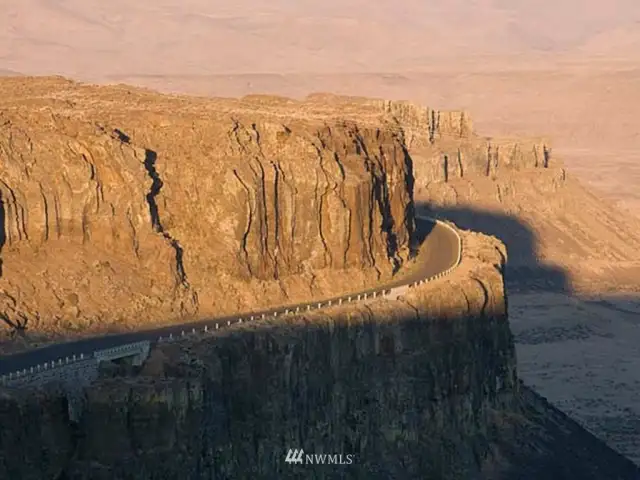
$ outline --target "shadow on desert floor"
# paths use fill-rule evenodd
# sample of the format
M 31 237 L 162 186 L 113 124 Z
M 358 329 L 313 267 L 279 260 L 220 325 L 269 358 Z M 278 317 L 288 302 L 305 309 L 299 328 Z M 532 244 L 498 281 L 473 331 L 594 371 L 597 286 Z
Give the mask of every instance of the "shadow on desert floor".
M 417 211 L 452 221 L 460 228 L 495 236 L 507 246 L 508 257 L 505 274 L 509 306 L 510 326 L 514 336 L 520 378 L 557 407 L 634 461 L 640 464 L 640 406 L 636 400 L 640 394 L 640 380 L 637 375 L 640 368 L 640 295 L 633 293 L 614 295 L 609 292 L 579 293 L 572 288 L 571 275 L 561 267 L 546 264 L 538 258 L 537 234 L 524 222 L 513 216 L 465 207 L 442 207 L 418 203 Z
M 500 213 L 463 207 L 443 207 L 418 203 L 415 210 L 435 217 L 452 221 L 461 229 L 473 231 L 496 237 L 506 245 L 508 254 L 507 267 L 505 273 L 508 289 L 513 292 L 522 292 L 530 290 L 537 290 L 552 291 L 558 293 L 571 293 L 572 289 L 570 277 L 566 271 L 554 265 L 547 264 L 538 258 L 537 235 L 527 224 L 516 217 Z

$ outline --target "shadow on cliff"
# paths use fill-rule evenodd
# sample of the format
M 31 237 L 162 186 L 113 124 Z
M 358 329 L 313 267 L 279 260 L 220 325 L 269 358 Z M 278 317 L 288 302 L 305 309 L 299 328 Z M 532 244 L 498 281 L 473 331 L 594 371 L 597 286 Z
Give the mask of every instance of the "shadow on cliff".
M 560 480 L 636 480 L 640 473 L 634 465 L 515 379 L 511 336 L 503 314 L 493 311 L 418 318 L 401 306 L 393 311 L 377 310 L 377 314 L 336 314 L 333 322 L 313 324 L 294 321 L 259 323 L 250 329 L 224 330 L 201 343 L 169 345 L 149 363 L 147 373 L 158 372 L 165 380 L 146 378 L 139 384 L 121 382 L 117 368 L 127 371 L 127 364 L 104 370 L 105 380 L 89 392 L 86 410 L 75 432 L 55 442 L 70 445 L 66 458 L 72 459 L 58 480 L 120 478 L 124 480 L 201 478 L 320 479 L 533 480 L 545 478 Z M 24 435 L 11 444 L 9 435 L 0 436 L 0 450 L 7 448 L 6 460 L 17 462 L 14 470 L 0 468 L 0 478 L 25 478 L 23 465 L 37 465 L 36 458 L 26 463 L 20 453 L 46 451 L 54 448 L 35 448 Z M 292 450 L 314 458 L 327 453 L 346 463 L 330 465 L 305 464 L 308 460 L 291 461 Z M 8 410 L 0 395 L 0 418 Z M 51 441 L 37 430 L 37 443 Z M 30 418 L 33 425 L 50 419 Z M 24 407 L 16 416 L 32 413 Z M 20 417 L 10 428 L 20 428 Z
M 549 291 L 557 293 L 570 293 L 572 289 L 569 275 L 562 269 L 545 263 L 538 258 L 537 236 L 531 227 L 516 217 L 495 212 L 464 207 L 449 206 L 445 207 L 425 203 L 417 202 L 415 207 L 417 211 L 433 217 L 452 221 L 461 229 L 473 231 L 496 237 L 506 245 L 508 258 L 505 273 L 505 280 L 510 291 Z

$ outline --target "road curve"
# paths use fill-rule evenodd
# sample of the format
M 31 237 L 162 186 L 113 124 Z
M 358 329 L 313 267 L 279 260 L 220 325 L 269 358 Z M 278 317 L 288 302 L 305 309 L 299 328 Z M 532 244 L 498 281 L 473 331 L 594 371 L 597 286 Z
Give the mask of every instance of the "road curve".
M 420 251 L 416 259 L 416 264 L 410 273 L 402 275 L 397 279 L 364 291 L 348 293 L 339 297 L 329 298 L 301 304 L 283 306 L 275 309 L 244 313 L 153 329 L 113 335 L 87 338 L 80 340 L 55 344 L 24 352 L 0 357 L 0 376 L 62 358 L 82 355 L 89 356 L 97 350 L 105 349 L 128 343 L 146 340 L 154 342 L 160 337 L 178 336 L 183 332 L 189 332 L 193 329 L 201 330 L 206 326 L 213 329 L 217 324 L 226 325 L 228 321 L 235 323 L 238 318 L 272 316 L 274 312 L 283 313 L 287 310 L 306 309 L 308 304 L 312 306 L 331 300 L 335 302 L 347 295 L 355 296 L 414 283 L 447 271 L 456 265 L 459 260 L 460 250 L 459 237 L 453 229 L 426 217 L 416 216 L 416 222 L 421 243 Z

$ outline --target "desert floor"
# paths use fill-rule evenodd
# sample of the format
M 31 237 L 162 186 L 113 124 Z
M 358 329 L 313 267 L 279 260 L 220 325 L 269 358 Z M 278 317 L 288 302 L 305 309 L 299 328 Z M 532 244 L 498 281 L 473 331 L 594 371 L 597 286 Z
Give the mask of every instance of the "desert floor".
M 629 296 L 583 299 L 555 293 L 530 293 L 511 296 L 509 305 L 512 330 L 515 336 L 519 373 L 523 380 L 555 405 L 602 439 L 635 462 L 640 463 L 640 378 L 637 374 L 640 370 L 640 299 L 636 296 Z

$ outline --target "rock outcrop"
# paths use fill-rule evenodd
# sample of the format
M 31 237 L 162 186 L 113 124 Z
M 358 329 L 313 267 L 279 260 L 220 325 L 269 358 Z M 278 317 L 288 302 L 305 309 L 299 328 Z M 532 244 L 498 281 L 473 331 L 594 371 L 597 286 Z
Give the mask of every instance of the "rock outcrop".
M 407 144 L 414 165 L 416 210 L 452 221 L 459 227 L 495 236 L 506 244 L 509 256 L 505 274 L 511 303 L 510 318 L 515 332 L 521 378 L 591 432 L 638 464 L 640 460 L 640 435 L 636 429 L 625 428 L 640 411 L 632 400 L 640 390 L 624 379 L 624 370 L 619 363 L 636 357 L 632 331 L 628 325 L 633 314 L 620 298 L 626 294 L 631 304 L 637 304 L 640 274 L 640 221 L 595 190 L 594 186 L 580 183 L 571 171 L 567 172 L 555 152 L 561 150 L 561 144 L 552 154 L 549 142 L 542 139 L 484 139 L 454 130 L 431 141 L 427 126 L 422 125 Z M 584 150 L 583 168 L 602 171 L 603 164 L 617 169 L 623 159 L 608 163 L 607 156 Z M 618 174 L 612 171 L 601 179 L 607 183 Z M 624 383 L 624 387 L 611 386 Z
M 57 337 L 138 328 L 142 325 L 238 312 L 334 294 L 365 287 L 390 276 L 410 260 L 414 240 L 414 183 L 422 199 L 435 204 L 453 183 L 481 176 L 492 179 L 506 171 L 551 166 L 547 143 L 526 144 L 482 139 L 474 135 L 471 119 L 465 112 L 444 112 L 407 103 L 316 94 L 301 102 L 277 97 L 254 95 L 238 100 L 170 96 L 124 86 L 102 87 L 82 85 L 58 78 L 4 78 L 0 83 L 0 282 L 0 310 L 7 325 L 26 325 L 29 335 L 2 346 L 3 350 L 21 348 Z M 14 328 L 0 330 L 5 335 Z
M 527 270 L 527 274 L 513 277 L 537 277 L 532 272 L 540 267 L 556 279 L 549 279 L 555 289 L 595 289 L 601 292 L 605 282 L 620 285 L 621 281 L 609 282 L 597 275 L 614 264 L 637 273 L 637 252 L 640 247 L 640 223 L 638 219 L 616 208 L 612 202 L 600 196 L 574 178 L 559 159 L 553 156 L 549 141 L 542 139 L 503 139 L 481 138 L 474 134 L 461 135 L 459 127 L 431 142 L 424 126 L 413 142 L 407 142 L 407 148 L 412 160 L 415 178 L 415 202 L 418 210 L 450 220 L 462 227 L 496 236 L 506 243 L 510 254 L 509 269 L 520 268 Z M 533 283 L 540 284 L 537 278 Z
M 410 259 L 414 242 L 413 171 L 400 130 L 342 115 L 341 108 L 262 97 L 232 100 L 173 97 L 131 88 L 82 86 L 62 79 L 3 79 L 0 83 L 0 215 L 2 223 L 0 294 L 0 310 L 11 323 L 27 321 L 31 342 L 47 336 L 130 328 L 149 323 L 243 311 L 356 289 L 391 276 Z

